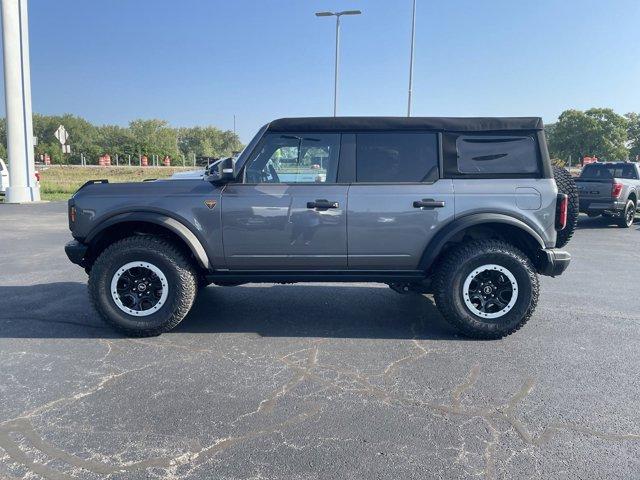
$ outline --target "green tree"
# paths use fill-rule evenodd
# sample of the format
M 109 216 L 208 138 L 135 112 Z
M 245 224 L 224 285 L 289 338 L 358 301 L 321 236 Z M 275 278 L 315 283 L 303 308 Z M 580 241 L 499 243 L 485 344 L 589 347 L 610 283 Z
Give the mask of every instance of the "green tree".
M 202 127 L 182 128 L 178 130 L 178 144 L 180 151 L 185 158 L 192 158 L 193 155 L 211 157 L 218 157 L 229 156 L 242 149 L 242 145 L 236 134 L 231 131 L 224 131 L 212 126 L 206 127 Z
M 161 159 L 167 155 L 178 162 L 181 154 L 187 157 L 194 155 L 215 157 L 228 156 L 242 149 L 242 145 L 237 135 L 230 131 L 223 131 L 213 126 L 186 128 L 171 128 L 166 121 L 155 119 L 140 119 L 132 121 L 127 127 L 112 125 L 95 126 L 82 118 L 69 114 L 52 116 L 33 114 L 33 134 L 38 137 L 38 144 L 35 148 L 35 156 L 49 154 L 53 163 L 64 164 L 69 163 L 80 164 L 80 155 L 84 154 L 89 164 L 96 164 L 100 155 L 104 154 L 137 157 L 138 155 L 157 156 Z M 64 125 L 70 136 L 71 154 L 63 154 L 60 144 L 54 135 L 59 125 Z M 0 119 L 0 158 L 6 159 L 6 119 Z
M 632 160 L 638 160 L 640 156 L 640 114 L 632 112 L 626 114 L 625 117 L 628 123 L 627 132 L 629 143 L 629 155 Z
M 96 163 L 101 151 L 97 141 L 97 128 L 84 119 L 70 114 L 66 114 L 59 116 L 49 116 L 33 114 L 33 125 L 34 135 L 38 137 L 38 144 L 35 149 L 36 155 L 48 153 L 55 163 L 80 163 L 80 153 L 85 154 L 90 163 Z M 54 134 L 59 125 L 63 125 L 69 133 L 69 138 L 68 142 L 71 147 L 71 155 L 63 154 L 60 144 Z
M 133 140 L 133 147 L 137 155 L 145 155 L 149 156 L 156 155 L 161 158 L 167 155 L 173 158 L 177 158 L 179 154 L 176 130 L 169 127 L 166 121 L 155 119 L 147 120 L 139 119 L 130 122 L 129 127 L 131 137 Z
M 99 145 L 103 154 L 108 154 L 112 156 L 117 155 L 123 156 L 128 155 L 136 155 L 136 145 L 130 129 L 112 125 L 104 125 L 97 128 L 98 135 L 97 136 Z
M 566 160 L 571 156 L 574 159 L 581 159 L 584 155 L 595 156 L 604 160 L 619 160 L 625 158 L 628 154 L 627 143 L 627 119 L 615 113 L 612 109 L 604 108 L 593 108 L 584 112 L 577 110 L 566 110 L 560 116 L 557 123 L 551 125 L 547 132 L 551 156 Z

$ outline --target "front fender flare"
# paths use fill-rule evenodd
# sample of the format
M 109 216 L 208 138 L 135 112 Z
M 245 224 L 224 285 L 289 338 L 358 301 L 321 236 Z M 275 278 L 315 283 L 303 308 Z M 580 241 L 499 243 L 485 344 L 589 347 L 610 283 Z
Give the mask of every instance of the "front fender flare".
M 540 249 L 544 249 L 546 247 L 543 239 L 537 231 L 523 221 L 508 215 L 493 213 L 477 213 L 464 216 L 449 223 L 437 233 L 427 246 L 422 256 L 419 266 L 419 270 L 426 271 L 432 267 L 442 251 L 445 245 L 457 234 L 467 228 L 478 225 L 490 223 L 499 223 L 513 226 L 523 231 L 534 241 L 538 244 Z
M 184 241 L 196 259 L 199 265 L 208 270 L 210 269 L 210 262 L 207 254 L 201 242 L 193 231 L 181 222 L 167 215 L 154 212 L 141 211 L 139 212 L 129 212 L 115 215 L 103 221 L 91 230 L 84 240 L 85 243 L 90 245 L 96 238 L 108 228 L 120 223 L 131 222 L 140 222 L 151 223 L 165 228 L 177 235 L 180 239 Z

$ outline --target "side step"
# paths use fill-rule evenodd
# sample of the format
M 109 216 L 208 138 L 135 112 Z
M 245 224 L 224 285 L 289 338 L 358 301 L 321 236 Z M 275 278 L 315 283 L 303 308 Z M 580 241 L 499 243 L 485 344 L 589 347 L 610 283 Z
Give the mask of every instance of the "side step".
M 219 271 L 206 275 L 207 281 L 214 283 L 228 283 L 232 284 L 247 283 L 287 283 L 310 282 L 376 282 L 381 283 L 422 281 L 426 278 L 424 272 L 416 270 L 402 271 L 340 271 L 332 270 L 312 271 L 307 270 L 303 271 Z

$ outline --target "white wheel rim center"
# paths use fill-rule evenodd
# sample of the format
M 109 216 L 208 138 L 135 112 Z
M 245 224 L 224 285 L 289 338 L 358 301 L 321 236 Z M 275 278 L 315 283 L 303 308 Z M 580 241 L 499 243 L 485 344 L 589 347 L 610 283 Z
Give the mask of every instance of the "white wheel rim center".
M 476 268 L 467 276 L 463 285 L 463 296 L 464 302 L 468 309 L 474 314 L 482 318 L 491 319 L 499 318 L 507 314 L 513 307 L 517 301 L 519 288 L 517 281 L 512 273 L 506 268 L 502 266 L 494 264 L 488 264 Z M 511 285 L 512 295 L 507 305 L 497 312 L 490 313 L 484 312 L 476 307 L 472 302 L 473 298 L 470 290 L 470 286 L 473 281 L 477 281 L 478 276 L 487 271 L 495 271 L 505 276 Z M 488 288 L 485 293 L 489 293 Z
M 163 272 L 157 267 L 151 263 L 140 261 L 128 263 L 119 268 L 114 275 L 111 282 L 110 290 L 113 301 L 120 310 L 130 315 L 137 317 L 142 317 L 150 315 L 158 311 L 166 302 L 169 291 L 168 282 Z M 157 302 L 147 309 L 137 310 L 130 308 L 123 303 L 121 296 L 118 292 L 118 283 L 124 274 L 135 268 L 143 268 L 152 272 L 158 279 L 161 285 L 161 295 Z M 147 288 L 146 284 L 140 284 L 134 288 L 141 293 L 146 292 Z

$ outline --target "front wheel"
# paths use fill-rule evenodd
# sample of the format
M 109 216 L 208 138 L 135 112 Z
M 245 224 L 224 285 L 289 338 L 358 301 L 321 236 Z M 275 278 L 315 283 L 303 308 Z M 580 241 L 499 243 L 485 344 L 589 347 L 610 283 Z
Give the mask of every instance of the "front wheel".
M 629 200 L 626 205 L 621 217 L 617 221 L 618 226 L 625 228 L 630 228 L 633 224 L 635 217 L 636 207 L 633 200 Z
M 529 259 L 518 249 L 506 242 L 495 240 L 479 240 L 466 243 L 451 249 L 440 263 L 435 275 L 435 298 L 437 306 L 445 319 L 469 338 L 496 339 L 509 335 L 523 326 L 529 319 L 536 307 L 539 291 L 538 277 Z
M 92 267 L 89 278 L 89 290 L 92 303 L 105 322 L 127 335 L 141 337 L 158 335 L 177 326 L 188 313 L 195 299 L 198 286 L 198 278 L 188 257 L 172 243 L 164 238 L 152 236 L 132 236 L 114 243 L 102 252 Z

